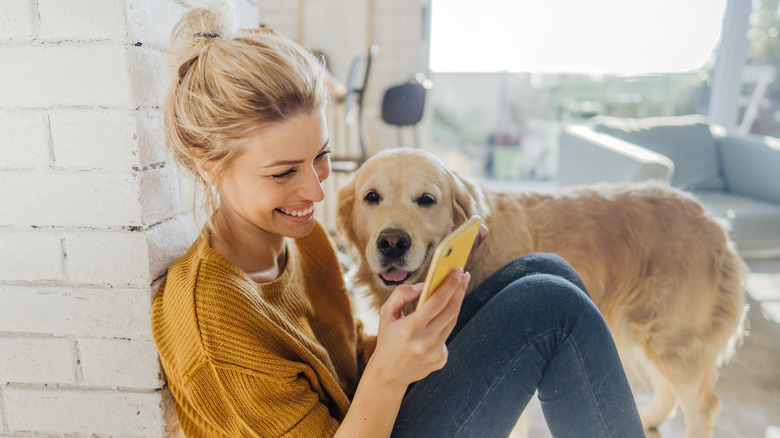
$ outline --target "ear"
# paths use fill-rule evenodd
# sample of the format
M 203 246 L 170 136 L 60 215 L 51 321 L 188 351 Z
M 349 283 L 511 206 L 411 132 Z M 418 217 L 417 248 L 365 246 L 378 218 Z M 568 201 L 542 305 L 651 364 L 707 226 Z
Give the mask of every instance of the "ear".
M 483 190 L 472 180 L 453 171 L 449 171 L 453 180 L 452 191 L 453 218 L 456 226 L 461 224 L 474 215 L 478 215 L 484 218 L 489 214 L 489 208 Z
M 216 161 L 212 160 L 207 161 L 205 160 L 196 160 L 196 166 L 199 173 L 204 180 L 210 185 L 214 179 L 216 168 Z
M 337 195 L 336 227 L 338 234 L 345 238 L 350 245 L 354 247 L 357 243 L 357 238 L 353 224 L 353 212 L 355 197 L 354 191 L 355 189 L 355 179 L 354 177 L 344 186 L 338 190 Z

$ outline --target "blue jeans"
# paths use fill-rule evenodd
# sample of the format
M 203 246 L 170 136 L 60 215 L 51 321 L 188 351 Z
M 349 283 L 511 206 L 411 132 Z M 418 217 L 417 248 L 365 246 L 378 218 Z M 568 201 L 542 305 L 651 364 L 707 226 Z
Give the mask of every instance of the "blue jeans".
M 602 316 L 590 299 L 578 275 L 562 258 L 551 254 L 529 254 L 508 264 L 466 296 L 457 324 L 448 342 L 449 356 L 446 366 L 411 386 L 401 404 L 392 437 L 507 437 L 536 390 L 547 422 L 554 437 L 610 437 L 629 438 L 645 436 L 638 412 L 612 338 Z

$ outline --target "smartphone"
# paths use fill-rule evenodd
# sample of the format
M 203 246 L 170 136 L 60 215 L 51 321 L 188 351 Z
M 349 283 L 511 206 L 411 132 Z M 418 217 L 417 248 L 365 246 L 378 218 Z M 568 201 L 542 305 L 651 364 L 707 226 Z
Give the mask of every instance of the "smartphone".
M 434 252 L 432 259 L 417 306 L 418 309 L 429 297 L 449 274 L 454 270 L 464 267 L 480 229 L 481 220 L 478 216 L 474 216 L 457 228 L 440 242 Z

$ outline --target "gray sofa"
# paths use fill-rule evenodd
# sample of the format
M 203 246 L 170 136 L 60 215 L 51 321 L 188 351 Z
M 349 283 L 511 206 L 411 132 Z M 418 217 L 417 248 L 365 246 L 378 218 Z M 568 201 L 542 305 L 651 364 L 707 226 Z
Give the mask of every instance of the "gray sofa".
M 560 141 L 558 179 L 562 185 L 587 184 L 601 182 L 621 182 L 657 179 L 694 194 L 713 215 L 726 219 L 731 224 L 731 235 L 744 258 L 767 258 L 780 257 L 780 139 L 728 132 L 720 126 L 711 124 L 701 115 L 631 119 L 598 116 L 585 124 L 565 126 Z

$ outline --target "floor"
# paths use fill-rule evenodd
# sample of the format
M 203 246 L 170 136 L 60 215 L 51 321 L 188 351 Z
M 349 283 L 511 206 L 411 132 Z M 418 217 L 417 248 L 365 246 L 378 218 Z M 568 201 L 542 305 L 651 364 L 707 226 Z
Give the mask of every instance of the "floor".
M 747 298 L 750 308 L 748 316 L 749 332 L 734 358 L 722 369 L 716 390 L 723 407 L 716 423 L 715 438 L 780 438 L 780 259 L 766 260 L 748 260 L 751 272 L 747 282 Z M 534 399 L 528 408 L 527 432 L 518 427 L 510 438 L 550 438 L 538 401 Z M 647 438 L 671 438 L 684 437 L 685 425 L 681 414 L 676 414 L 661 425 L 658 430 L 649 432 Z M 376 314 L 359 292 L 356 296 L 356 310 L 365 323 L 368 331 L 375 331 L 378 322 Z M 640 404 L 649 398 L 649 394 L 641 393 L 637 395 Z

